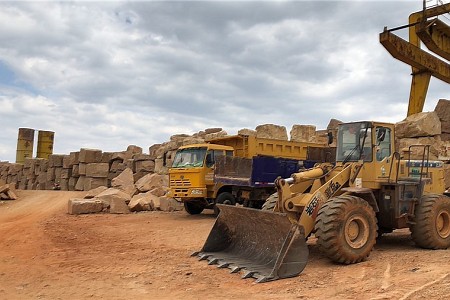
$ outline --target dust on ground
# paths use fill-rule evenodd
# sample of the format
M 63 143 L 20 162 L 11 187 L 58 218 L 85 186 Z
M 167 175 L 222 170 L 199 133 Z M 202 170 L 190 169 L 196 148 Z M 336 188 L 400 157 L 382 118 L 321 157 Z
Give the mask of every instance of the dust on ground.
M 242 279 L 236 274 L 230 274 L 228 269 L 219 269 L 189 256 L 192 252 L 201 248 L 215 220 L 211 212 L 193 216 L 180 212 L 150 212 L 121 215 L 105 214 L 67 215 L 67 202 L 69 198 L 82 196 L 84 192 L 40 191 L 17 191 L 19 200 L 0 202 L 0 299 L 212 299 L 431 299 L 450 299 L 450 250 L 426 250 L 414 247 L 408 231 L 402 230 L 382 237 L 377 243 L 368 260 L 358 264 L 345 266 L 332 263 L 318 252 L 313 240 L 309 241 L 310 255 L 308 265 L 298 277 L 255 285 L 252 279 Z

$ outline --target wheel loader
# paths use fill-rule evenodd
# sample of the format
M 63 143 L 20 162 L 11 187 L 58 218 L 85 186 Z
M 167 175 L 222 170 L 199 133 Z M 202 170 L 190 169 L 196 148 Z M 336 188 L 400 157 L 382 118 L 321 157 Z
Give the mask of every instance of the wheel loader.
M 241 271 L 243 278 L 255 278 L 257 283 L 297 276 L 307 265 L 308 255 L 307 238 L 314 233 L 320 252 L 335 262 L 345 264 L 357 263 L 366 259 L 372 250 L 379 235 L 401 228 L 409 228 L 413 240 L 417 246 L 428 249 L 447 249 L 450 245 L 450 196 L 444 193 L 444 174 L 442 162 L 429 160 L 430 146 L 411 145 L 405 159 L 401 158 L 399 153 L 394 151 L 394 124 L 364 121 L 340 124 L 337 133 L 336 163 L 321 163 L 308 170 L 292 174 L 290 178 L 278 178 L 275 182 L 278 191 L 267 199 L 262 210 L 225 205 L 220 205 L 220 213 L 202 249 L 192 254 L 221 268 L 230 268 L 232 273 Z

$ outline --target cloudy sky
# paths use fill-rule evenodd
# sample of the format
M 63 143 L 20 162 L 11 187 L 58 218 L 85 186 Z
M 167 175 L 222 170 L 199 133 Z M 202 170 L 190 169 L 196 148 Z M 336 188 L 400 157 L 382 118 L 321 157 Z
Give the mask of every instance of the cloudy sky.
M 0 161 L 15 161 L 18 127 L 55 131 L 54 153 L 67 154 L 83 147 L 101 149 L 105 151 L 121 151 L 131 144 L 139 145 L 147 152 L 149 146 L 169 140 L 170 135 L 181 133 L 191 134 L 210 127 L 221 127 L 232 135 L 242 128 L 254 129 L 257 125 L 270 123 L 286 126 L 288 133 L 293 124 L 310 124 L 324 130 L 331 118 L 349 121 L 367 119 L 394 122 L 402 120 L 406 115 L 410 84 L 410 67 L 395 59 L 379 44 L 378 35 L 386 25 L 390 28 L 407 24 L 409 14 L 422 8 L 422 0 L 402 1 L 231 1 L 227 2 L 169 1 L 74 1 L 42 2 L 30 1 L 0 2 Z M 432 78 L 425 106 L 426 111 L 433 110 L 439 98 L 449 98 L 450 87 L 437 79 Z M 396 33 L 406 38 L 406 29 Z

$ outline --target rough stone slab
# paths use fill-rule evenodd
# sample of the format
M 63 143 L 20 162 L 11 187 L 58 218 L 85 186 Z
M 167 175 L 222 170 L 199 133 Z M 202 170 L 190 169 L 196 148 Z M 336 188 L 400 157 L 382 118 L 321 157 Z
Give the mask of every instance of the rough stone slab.
M 316 142 L 316 126 L 312 125 L 293 125 L 291 130 L 290 133 L 290 139 L 291 141 L 300 142 Z
M 85 199 L 73 198 L 68 200 L 68 213 L 71 214 L 75 215 L 80 214 L 97 213 L 102 212 L 103 208 L 103 204 L 102 201 L 93 199 Z
M 159 186 L 150 190 L 148 193 L 150 193 L 156 196 L 160 197 L 166 195 L 169 189 L 168 187 L 163 186 Z
M 101 193 L 107 190 L 108 188 L 105 186 L 101 186 L 96 188 L 95 188 L 88 191 L 84 198 L 86 199 L 90 199 L 95 197 Z
M 255 128 L 256 132 L 256 136 L 259 138 L 265 138 L 283 140 L 287 141 L 288 140 L 287 131 L 285 126 L 276 125 L 272 124 L 262 124 L 264 125 L 260 125 Z
M 257 133 L 256 130 L 249 129 L 247 128 L 243 128 L 238 131 L 238 135 L 249 136 L 256 136 Z
M 138 211 L 149 211 L 154 210 L 154 199 L 159 198 L 149 192 L 146 193 L 141 193 L 134 196 L 132 198 L 129 204 L 128 205 L 129 209 L 133 212 Z
M 74 177 L 78 177 L 80 176 L 79 171 L 79 165 L 77 164 L 75 165 L 73 165 L 72 170 L 72 176 Z
M 439 135 L 433 137 L 406 138 L 404 138 L 399 140 L 399 148 L 401 156 L 408 160 L 408 152 L 409 146 L 414 145 L 430 145 L 430 151 L 429 160 L 437 160 L 439 156 L 440 150 L 441 152 L 442 142 Z M 411 150 L 411 159 L 422 159 L 423 155 L 423 147 L 412 147 Z
M 157 157 L 157 150 L 163 145 L 161 144 L 155 144 L 149 147 L 149 154 L 152 159 L 156 159 Z
M 88 177 L 108 178 L 109 168 L 109 163 L 90 163 L 86 164 L 86 169 L 85 169 L 87 178 Z
M 155 162 L 152 160 L 138 160 L 140 161 L 135 161 L 135 172 L 145 171 L 148 172 L 153 172 L 155 169 Z
M 70 160 L 70 155 L 64 155 L 63 158 L 63 168 L 68 169 L 68 168 L 72 168 L 71 159 Z
M 435 108 L 435 112 L 436 112 L 441 122 L 441 129 L 442 133 L 450 133 L 450 100 L 440 99 L 437 104 Z
M 71 177 L 72 173 L 72 168 L 63 168 L 61 171 L 61 179 L 69 179 Z
M 94 199 L 102 200 L 105 206 L 109 207 L 109 213 L 130 213 L 127 203 L 132 199 L 130 195 L 122 191 L 115 188 L 110 188 L 98 194 Z
M 132 169 L 126 168 L 121 174 L 111 180 L 111 187 L 118 189 L 127 193 L 130 197 L 134 195 L 135 194 L 137 190 L 134 184 L 134 181 Z
M 108 205 L 110 204 L 110 200 L 116 198 L 121 199 L 126 202 L 128 202 L 131 200 L 131 196 L 124 192 L 118 189 L 114 188 L 108 188 L 108 189 L 98 194 L 95 198 L 101 200 Z
M 161 175 L 154 173 L 145 176 L 138 180 L 135 185 L 137 189 L 141 192 L 147 192 L 157 187 L 168 186 L 168 180 L 169 180 L 167 175 Z
M 86 178 L 85 176 L 80 176 L 77 181 L 75 186 L 75 190 L 78 191 L 83 191 L 84 189 L 84 182 Z
M 395 132 L 397 138 L 411 138 L 433 136 L 441 134 L 441 123 L 438 116 L 436 112 L 422 112 L 409 116 L 404 120 L 395 124 Z
M 70 152 L 70 160 L 69 165 L 78 165 L 80 161 L 79 160 L 79 156 L 80 152 Z
M 91 149 L 84 148 L 80 149 L 79 159 L 80 163 L 97 163 L 101 162 L 102 158 L 102 150 L 96 149 Z
M 49 167 L 62 167 L 63 165 L 63 161 L 64 155 L 56 154 L 51 154 L 48 159 L 49 163 Z
M 107 178 L 100 178 L 86 177 L 84 181 L 84 186 L 83 190 L 87 191 L 103 186 L 107 187 L 106 186 L 108 185 L 108 181 Z
M 136 145 L 129 145 L 127 148 L 126 152 L 129 153 L 131 153 L 133 155 L 137 154 L 141 154 L 143 153 L 143 149 L 140 147 Z
M 47 181 L 50 181 L 55 180 L 55 167 L 49 167 L 47 170 Z
M 159 197 L 160 206 L 160 210 L 170 212 L 176 211 L 180 211 L 184 209 L 184 208 L 183 204 L 175 200 L 175 199 L 163 196 L 164 197 Z
M 126 214 L 130 213 L 129 207 L 123 199 L 114 198 L 110 200 L 110 202 L 109 213 L 118 214 Z
M 86 174 L 86 167 L 87 163 L 82 163 L 81 161 L 78 166 L 79 166 L 78 172 L 80 176 L 85 176 Z
M 203 138 L 197 137 L 188 137 L 182 140 L 182 144 L 183 146 L 188 145 L 198 144 L 205 143 L 205 140 Z
M 222 130 L 222 131 L 214 133 L 206 134 L 205 133 L 205 138 L 204 138 L 206 141 L 215 139 L 226 136 L 228 135 L 226 131 Z M 175 149 L 170 149 L 173 150 Z
M 69 191 L 75 191 L 75 186 L 77 182 L 77 178 L 75 177 L 70 177 L 68 183 L 68 187 Z
M 104 152 L 103 151 L 102 156 L 101 162 L 104 163 L 109 163 L 111 161 L 114 154 L 114 152 Z
M 139 171 L 133 174 L 134 182 L 136 182 L 143 177 L 148 174 L 152 173 L 154 172 L 143 171 Z

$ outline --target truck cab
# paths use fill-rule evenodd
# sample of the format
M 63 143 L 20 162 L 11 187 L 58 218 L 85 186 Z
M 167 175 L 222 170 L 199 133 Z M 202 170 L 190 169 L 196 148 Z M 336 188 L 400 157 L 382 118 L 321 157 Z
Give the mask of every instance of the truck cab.
M 170 196 L 177 199 L 181 199 L 184 203 L 185 208 L 188 213 L 193 214 L 199 213 L 205 208 L 214 206 L 214 167 L 217 156 L 234 156 L 234 151 L 233 147 L 215 144 L 204 144 L 198 144 L 183 146 L 179 148 L 176 154 L 171 168 L 169 171 L 169 178 Z

